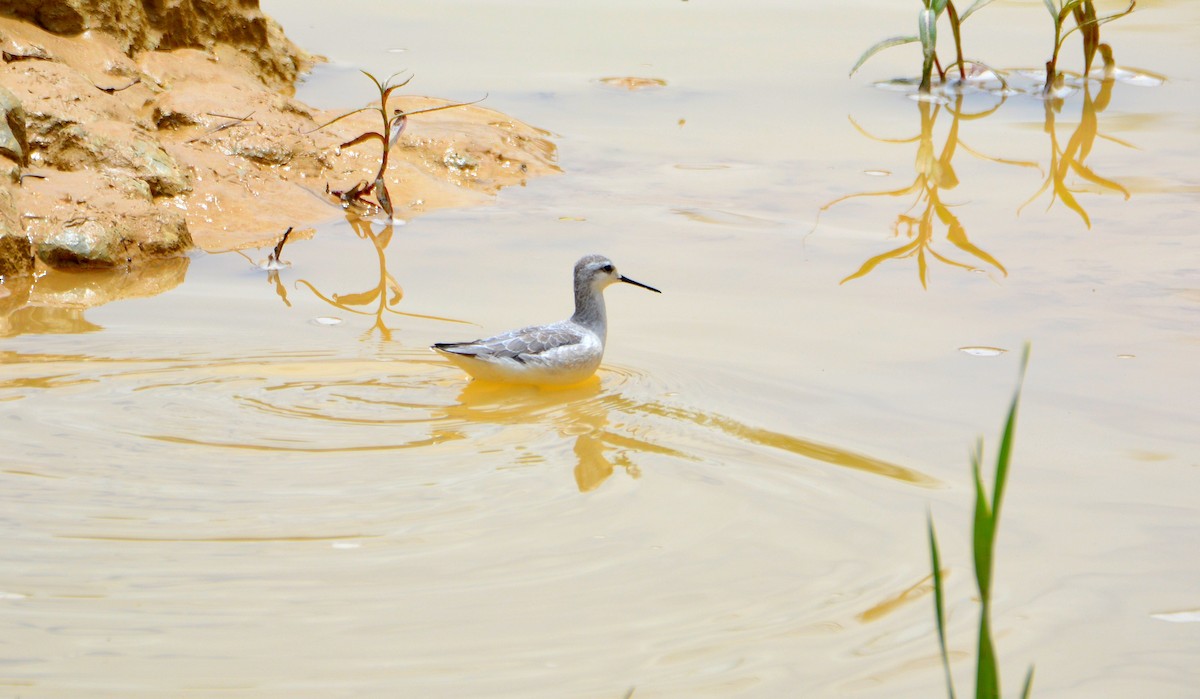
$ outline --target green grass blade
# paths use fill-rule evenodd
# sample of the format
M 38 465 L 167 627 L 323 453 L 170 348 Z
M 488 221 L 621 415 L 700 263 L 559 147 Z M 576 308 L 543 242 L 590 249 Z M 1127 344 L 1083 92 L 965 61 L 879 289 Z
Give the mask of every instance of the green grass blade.
M 973 550 L 976 582 L 982 599 L 985 603 L 990 594 L 993 530 L 993 521 L 981 474 L 982 440 L 980 440 L 971 454 L 972 472 L 975 490 L 975 503 L 973 525 Z
M 1034 674 L 1034 667 L 1031 666 L 1026 676 L 1021 695 L 1022 699 L 1027 699 L 1031 696 L 1032 685 Z
M 976 582 L 979 590 L 981 605 L 977 652 L 976 699 L 999 699 L 996 660 L 990 630 L 990 597 L 995 523 L 990 509 L 981 471 L 982 449 L 982 439 L 971 454 L 972 472 L 976 495 L 973 525 L 973 552 Z
M 862 54 L 849 73 L 851 76 L 873 55 L 887 48 L 899 45 L 918 42 L 919 38 L 916 36 L 898 36 L 885 39 L 877 43 L 869 48 Z
M 944 591 L 941 573 L 940 557 L 932 515 L 927 515 L 934 594 L 936 621 L 942 661 L 945 674 L 949 699 L 956 699 L 948 651 L 944 605 Z
M 996 656 L 990 630 L 990 605 L 985 603 L 981 612 L 981 618 L 979 632 L 976 685 L 976 699 L 1000 699 L 999 678 Z
M 1026 343 L 1022 356 L 1019 372 L 1017 388 L 1012 401 L 1004 429 L 997 461 L 993 497 L 992 510 L 993 527 L 998 520 L 1002 502 L 1011 456 L 1012 447 L 1022 386 L 1029 359 L 1030 347 Z

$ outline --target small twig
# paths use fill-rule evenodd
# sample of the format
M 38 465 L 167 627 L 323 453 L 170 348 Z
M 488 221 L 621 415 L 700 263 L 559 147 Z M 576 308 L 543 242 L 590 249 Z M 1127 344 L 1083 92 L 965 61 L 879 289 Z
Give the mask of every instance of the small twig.
M 98 89 L 109 94 L 113 94 L 117 92 L 125 90 L 141 82 L 139 77 L 134 77 L 132 81 L 125 85 L 120 87 L 101 87 L 92 83 Z
M 225 122 L 194 138 L 187 140 L 186 143 L 192 143 L 200 140 L 223 130 L 228 129 L 248 121 L 255 112 L 253 111 L 242 117 L 224 117 L 224 115 L 210 114 L 212 116 L 219 116 L 231 119 L 231 121 Z
M 268 258 L 269 261 L 280 262 L 281 260 L 281 252 L 293 229 L 293 227 L 289 227 L 285 232 L 280 240 L 276 245 Z

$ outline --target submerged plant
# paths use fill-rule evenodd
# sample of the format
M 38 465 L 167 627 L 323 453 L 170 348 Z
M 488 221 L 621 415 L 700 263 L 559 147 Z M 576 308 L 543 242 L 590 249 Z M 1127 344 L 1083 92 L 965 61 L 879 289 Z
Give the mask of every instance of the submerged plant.
M 992 577 L 996 535 L 1011 456 L 1020 394 L 1029 357 L 1029 348 L 1027 344 L 1022 355 L 1017 389 L 1012 400 L 1003 432 L 996 463 L 991 499 L 989 500 L 981 471 L 982 453 L 982 440 L 978 441 L 971 454 L 971 462 L 975 493 L 973 528 L 974 573 L 981 605 L 977 648 L 976 699 L 999 699 L 1001 695 L 998 663 L 991 629 Z M 944 593 L 939 552 L 931 514 L 928 519 L 928 532 L 931 556 L 936 622 L 942 660 L 949 698 L 955 699 L 956 695 L 949 661 L 944 608 Z M 1026 699 L 1030 695 L 1034 671 L 1032 665 L 1026 676 L 1021 696 Z
M 972 14 L 993 0 L 977 0 L 960 15 L 952 0 L 922 0 L 923 8 L 918 15 L 918 34 L 892 37 L 882 40 L 866 50 L 860 57 L 850 72 L 851 76 L 873 55 L 887 48 L 910 43 L 920 43 L 923 57 L 920 88 L 921 93 L 930 93 L 932 83 L 932 71 L 936 66 L 940 80 L 944 81 L 946 73 L 949 69 L 957 66 L 962 79 L 966 78 L 965 67 L 967 62 L 963 57 L 961 37 L 961 25 Z M 943 13 L 946 14 L 954 37 L 956 57 L 955 62 L 943 68 L 937 56 L 936 48 L 937 38 L 937 23 Z
M 365 197 L 374 194 L 379 206 L 390 218 L 394 217 L 394 210 L 385 180 L 390 150 L 395 146 L 404 130 L 409 116 L 465 106 L 480 102 L 487 97 L 470 102 L 448 104 L 405 112 L 399 109 L 388 111 L 388 100 L 394 91 L 405 86 L 412 80 L 412 76 L 395 85 L 391 82 L 399 73 L 393 75 L 381 82 L 372 74 L 366 71 L 360 71 L 373 82 L 379 92 L 379 105 L 360 108 L 343 114 L 313 129 L 317 131 L 355 114 L 366 111 L 377 111 L 381 118 L 382 128 L 381 132 L 369 131 L 339 145 L 339 149 L 353 147 L 372 140 L 379 140 L 382 152 L 379 167 L 373 182 L 363 180 L 346 190 L 329 192 L 340 198 L 344 209 L 356 204 L 366 203 Z
M 1083 40 L 1084 76 L 1089 75 L 1096 53 L 1100 52 L 1106 66 L 1113 66 L 1111 46 L 1100 42 L 1100 25 L 1130 14 L 1135 6 L 1137 0 L 1131 0 L 1128 6 L 1125 10 L 1103 17 L 1097 17 L 1093 0 L 1043 0 L 1054 24 L 1055 40 L 1051 58 L 1046 63 L 1046 74 L 1044 92 L 1051 95 L 1062 84 L 1062 75 L 1057 68 L 1060 51 L 1067 37 L 1075 31 L 1079 31 Z M 1064 31 L 1068 16 L 1074 20 L 1075 26 Z

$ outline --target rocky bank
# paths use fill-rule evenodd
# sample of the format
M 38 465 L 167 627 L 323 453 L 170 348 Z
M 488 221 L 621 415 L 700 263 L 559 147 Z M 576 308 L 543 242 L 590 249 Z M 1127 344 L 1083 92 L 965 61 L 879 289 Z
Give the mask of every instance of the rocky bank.
M 381 154 L 378 141 L 338 148 L 362 133 L 381 129 L 381 115 L 365 112 L 317 129 L 343 112 L 316 110 L 294 99 L 293 81 L 315 60 L 288 41 L 276 23 L 261 14 L 256 0 L 15 0 L 0 9 L 0 101 L 0 278 L 22 276 L 43 269 L 113 268 L 180 255 L 194 247 L 217 251 L 271 244 L 287 229 L 324 221 L 343 213 L 339 201 L 328 193 L 374 178 Z M 555 148 L 545 132 L 478 105 L 414 116 L 390 155 L 386 178 L 398 218 L 433 209 L 487 201 L 501 188 L 556 171 Z M 431 98 L 394 95 L 388 106 L 409 112 L 447 102 Z

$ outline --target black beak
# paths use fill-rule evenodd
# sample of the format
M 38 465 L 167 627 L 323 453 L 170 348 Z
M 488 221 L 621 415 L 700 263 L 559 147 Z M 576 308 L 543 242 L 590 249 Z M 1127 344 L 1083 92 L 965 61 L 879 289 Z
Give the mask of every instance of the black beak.
M 619 276 L 620 281 L 644 288 L 657 293 L 662 293 L 660 290 L 645 284 L 636 281 L 629 278 L 623 276 Z

